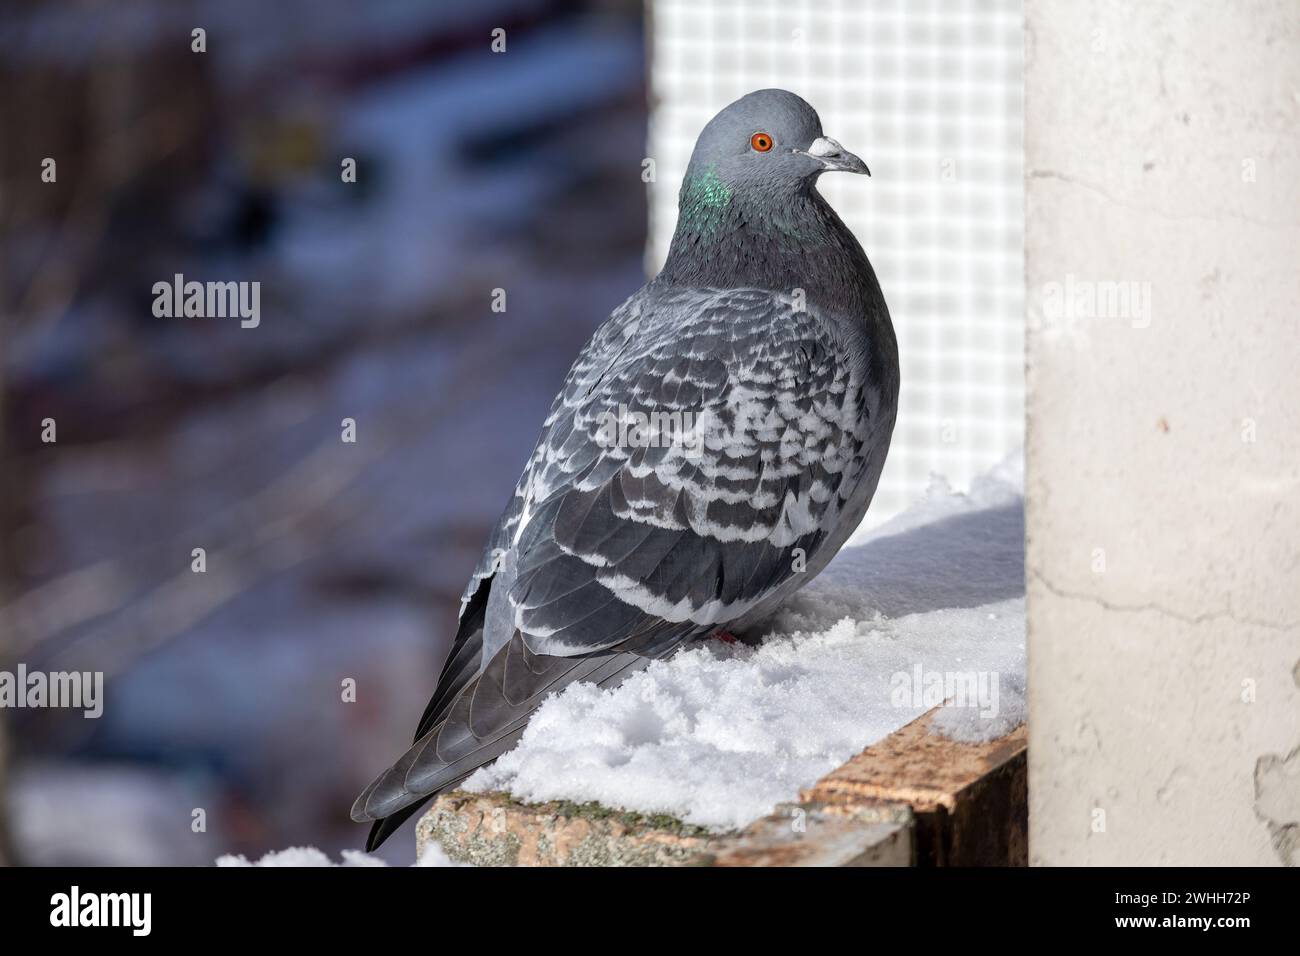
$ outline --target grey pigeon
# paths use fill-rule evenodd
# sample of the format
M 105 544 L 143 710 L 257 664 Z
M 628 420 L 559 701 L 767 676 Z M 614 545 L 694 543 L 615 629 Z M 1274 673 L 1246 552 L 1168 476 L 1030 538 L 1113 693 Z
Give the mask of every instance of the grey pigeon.
M 432 797 L 513 747 L 541 700 L 575 680 L 610 686 L 687 641 L 755 624 L 824 568 L 863 518 L 877 485 L 895 423 L 899 372 L 895 334 L 876 276 L 858 242 L 814 187 L 823 171 L 869 172 L 863 161 L 826 136 L 812 106 L 786 90 L 761 90 L 730 104 L 708 123 L 697 141 L 680 193 L 678 222 L 666 263 L 659 275 L 615 310 L 578 356 L 542 427 L 536 447 L 464 593 L 455 641 L 408 751 L 364 790 L 351 809 L 354 821 L 374 821 L 366 848 L 373 849 Z

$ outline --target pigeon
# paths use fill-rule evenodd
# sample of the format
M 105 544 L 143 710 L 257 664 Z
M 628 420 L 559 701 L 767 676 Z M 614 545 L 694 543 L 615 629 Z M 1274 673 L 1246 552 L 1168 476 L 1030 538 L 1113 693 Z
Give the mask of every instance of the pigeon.
M 724 108 L 701 130 L 679 195 L 679 220 L 660 274 L 614 310 L 577 357 L 542 426 L 541 435 L 462 597 L 457 634 L 408 751 L 361 792 L 350 813 L 356 822 L 373 821 L 366 848 L 372 851 L 424 804 L 514 746 L 540 702 L 575 681 L 609 687 L 692 640 L 750 629 L 823 569 L 862 520 L 877 487 L 896 419 L 899 373 L 896 339 L 880 285 L 860 244 L 814 187 L 821 174 L 831 171 L 870 174 L 865 162 L 823 133 L 816 110 L 792 92 L 771 88 L 750 93 Z

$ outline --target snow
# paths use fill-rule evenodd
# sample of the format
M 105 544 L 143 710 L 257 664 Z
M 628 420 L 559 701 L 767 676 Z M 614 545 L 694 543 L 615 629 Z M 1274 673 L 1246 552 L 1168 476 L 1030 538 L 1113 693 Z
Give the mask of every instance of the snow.
M 342 850 L 340 863 L 333 862 L 326 853 L 314 847 L 301 847 L 293 847 L 267 853 L 255 862 L 251 862 L 243 855 L 223 855 L 216 860 L 217 867 L 388 867 L 388 863 L 379 857 L 353 850 Z M 415 866 L 420 867 L 454 867 L 469 865 L 453 862 L 436 842 L 430 842 Z
M 1023 555 L 1023 467 L 1017 454 L 971 484 L 969 493 L 957 493 L 936 477 L 923 500 L 841 552 L 826 570 L 750 636 L 757 643 L 702 642 L 638 673 L 613 690 L 578 683 L 547 699 L 534 715 L 518 746 L 467 780 L 465 790 L 504 790 L 522 801 L 573 800 L 674 817 L 719 831 L 745 826 L 872 743 L 947 700 L 933 727 L 946 736 L 963 741 L 994 740 L 1023 722 L 1025 683 Z

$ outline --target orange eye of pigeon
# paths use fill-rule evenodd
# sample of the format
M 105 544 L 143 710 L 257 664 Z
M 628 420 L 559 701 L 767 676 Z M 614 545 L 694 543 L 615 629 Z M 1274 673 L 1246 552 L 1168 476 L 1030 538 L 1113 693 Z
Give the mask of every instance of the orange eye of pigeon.
M 765 152 L 770 151 L 773 145 L 773 141 L 771 136 L 764 132 L 755 132 L 751 138 L 751 145 L 754 150 L 760 152 Z

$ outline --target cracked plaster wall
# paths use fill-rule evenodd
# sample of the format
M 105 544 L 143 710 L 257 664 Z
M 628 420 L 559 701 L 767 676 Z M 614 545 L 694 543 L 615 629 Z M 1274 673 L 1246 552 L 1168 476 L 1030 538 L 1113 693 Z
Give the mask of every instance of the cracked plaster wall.
M 1300 2 L 1039 2 L 1026 3 L 1027 497 L 1030 694 L 1030 857 L 1036 864 L 1300 864 L 1300 39 Z

